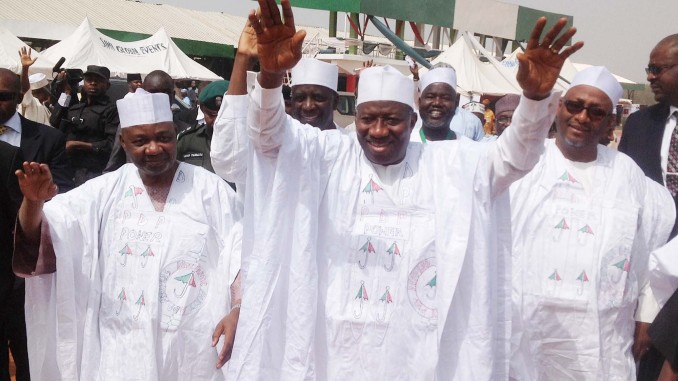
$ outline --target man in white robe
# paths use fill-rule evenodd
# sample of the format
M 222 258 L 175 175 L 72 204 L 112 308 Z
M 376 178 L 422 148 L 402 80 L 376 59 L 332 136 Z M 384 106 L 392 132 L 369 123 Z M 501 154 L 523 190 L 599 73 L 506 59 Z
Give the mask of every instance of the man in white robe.
M 230 182 L 235 183 L 239 194 L 244 194 L 245 182 L 247 171 L 247 152 L 249 144 L 246 134 L 248 107 L 248 91 L 254 88 L 257 74 L 251 71 L 258 58 L 256 36 L 248 22 L 241 34 L 230 80 L 229 91 L 224 97 L 214 128 L 214 133 L 211 143 L 211 159 L 215 173 Z M 294 119 L 325 131 L 337 130 L 346 133 L 351 133 L 349 129 L 341 127 L 332 120 L 337 103 L 338 66 L 315 59 L 303 58 L 291 71 L 293 85 L 291 91 L 290 114 Z
M 289 0 L 282 0 L 284 24 L 274 0 L 260 0 L 261 16 L 251 13 L 249 19 L 257 35 L 261 71 L 251 97 L 248 120 L 252 149 L 247 178 L 245 231 L 243 241 L 243 308 L 228 374 L 237 380 L 386 380 L 391 379 L 414 380 L 506 380 L 509 325 L 508 259 L 491 228 L 496 197 L 536 162 L 553 115 L 556 97 L 550 93 L 564 59 L 582 46 L 581 42 L 561 51 L 564 44 L 576 31 L 572 28 L 557 38 L 566 20 L 559 21 L 540 44 L 539 37 L 547 19 L 539 20 L 522 61 L 519 79 L 525 94 L 513 120 L 516 128 L 493 144 L 460 144 L 455 141 L 424 145 L 408 139 L 415 123 L 413 82 L 389 66 L 365 69 L 361 74 L 355 136 L 320 131 L 301 124 L 285 114 L 281 96 L 282 75 L 300 59 L 304 32 L 296 32 Z
M 18 275 L 27 277 L 26 312 L 31 375 L 34 380 L 224 380 L 223 370 L 219 369 L 227 355 L 229 344 L 219 354 L 214 347 L 228 321 L 237 321 L 239 295 L 232 296 L 229 291 L 240 265 L 241 209 L 231 189 L 218 177 L 203 169 L 176 161 L 176 132 L 166 93 L 150 94 L 139 88 L 135 94 L 117 102 L 122 129 L 121 143 L 133 163 L 92 180 L 69 192 L 57 195 L 47 164 L 24 163 L 22 171 L 16 171 L 25 198 L 19 213 L 13 268 Z M 233 332 L 227 332 L 227 341 L 232 339 Z
M 577 74 L 559 104 L 556 119 L 557 132 L 555 140 L 547 140 L 545 151 L 534 169 L 511 187 L 513 246 L 513 321 L 511 371 L 511 380 L 635 380 L 635 364 L 632 352 L 635 322 L 647 307 L 639 298 L 648 281 L 648 256 L 651 251 L 666 242 L 676 215 L 668 191 L 645 177 L 641 169 L 626 155 L 598 144 L 600 136 L 605 135 L 614 118 L 612 111 L 623 91 L 616 79 L 603 67 L 592 67 Z M 502 135 L 514 129 L 515 119 Z
M 455 69 L 448 67 L 437 67 L 425 73 L 417 83 L 419 91 L 418 112 L 417 122 L 413 130 L 411 140 L 421 142 L 458 139 L 465 137 L 475 141 L 480 141 L 485 137 L 482 122 L 472 113 L 457 105 L 457 78 Z

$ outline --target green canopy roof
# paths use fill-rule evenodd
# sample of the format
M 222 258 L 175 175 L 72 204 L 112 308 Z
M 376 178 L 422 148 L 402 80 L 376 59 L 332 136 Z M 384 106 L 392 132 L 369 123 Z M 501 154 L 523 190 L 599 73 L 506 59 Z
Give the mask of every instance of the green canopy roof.
M 291 0 L 292 7 L 296 7 L 323 10 L 360 13 L 381 17 L 415 22 L 463 30 L 520 41 L 527 40 L 537 18 L 545 15 L 548 19 L 548 27 L 561 17 L 568 17 L 568 24 L 572 26 L 573 20 L 572 16 L 565 15 L 504 3 L 487 0 L 479 3 L 472 0 L 404 0 L 399 1 L 387 0 Z M 461 17 L 455 21 L 455 16 Z

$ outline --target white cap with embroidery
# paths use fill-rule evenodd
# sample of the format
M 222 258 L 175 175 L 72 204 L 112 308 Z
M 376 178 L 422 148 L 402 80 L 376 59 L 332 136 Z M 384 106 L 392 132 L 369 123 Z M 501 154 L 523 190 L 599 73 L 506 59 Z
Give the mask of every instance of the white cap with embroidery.
M 367 68 L 361 72 L 358 88 L 358 97 L 356 105 L 372 101 L 395 101 L 409 106 L 414 108 L 414 84 L 412 80 L 402 74 L 396 69 L 387 65 Z
M 30 89 L 32 90 L 36 90 L 48 85 L 48 81 L 45 74 L 41 73 L 36 73 L 29 76 Z
M 142 88 L 138 88 L 135 93 L 128 96 L 116 102 L 120 121 L 121 128 L 131 127 L 140 125 L 153 124 L 173 121 L 173 116 L 170 107 L 168 95 L 163 93 L 149 93 Z
M 422 92 L 430 85 L 434 83 L 445 83 L 451 86 L 454 91 L 456 91 L 457 85 L 457 78 L 455 69 L 451 68 L 442 67 L 438 67 L 431 70 L 425 73 L 421 78 L 418 85 L 419 91 Z
M 480 113 L 484 113 L 485 111 L 485 106 L 481 103 L 473 101 L 462 106 L 462 109 L 466 110 L 473 113 L 477 112 Z
M 580 71 L 576 73 L 570 85 L 570 89 L 578 85 L 587 85 L 598 88 L 606 94 L 611 101 L 614 108 L 623 94 L 623 89 L 614 76 L 603 66 L 592 66 Z
M 337 65 L 324 62 L 316 59 L 308 58 L 302 58 L 291 71 L 292 79 L 292 86 L 303 85 L 317 85 L 326 87 L 336 92 L 337 91 L 338 77 L 338 69 Z

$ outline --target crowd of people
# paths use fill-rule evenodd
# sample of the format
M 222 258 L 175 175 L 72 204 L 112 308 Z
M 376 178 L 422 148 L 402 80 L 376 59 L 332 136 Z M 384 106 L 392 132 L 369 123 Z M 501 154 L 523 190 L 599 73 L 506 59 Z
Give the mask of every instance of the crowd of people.
M 619 122 L 614 110 L 624 90 L 606 67 L 594 66 L 577 73 L 564 94 L 553 90 L 565 60 L 580 49 L 584 42 L 568 43 L 577 32 L 562 19 L 546 30 L 546 17 L 537 20 L 516 74 L 522 93 L 459 106 L 455 68 L 438 66 L 408 78 L 392 67 L 367 65 L 359 72 L 355 122 L 347 127 L 336 125 L 338 66 L 301 55 L 305 32 L 296 29 L 290 1 L 258 0 L 260 10 L 251 12 L 239 42 L 229 81 L 178 84 L 164 71 L 128 75 L 129 94 L 115 102 L 108 97 L 110 71 L 91 64 L 83 74 L 82 90 L 62 71 L 51 86 L 43 75 L 30 75 L 31 51 L 23 48 L 21 76 L 0 68 L 0 190 L 5 200 L 0 218 L 0 247 L 9 247 L 0 264 L 1 334 L 0 379 L 9 379 L 7 352 L 11 349 L 19 380 L 337 380 L 678 380 L 678 237 L 678 116 L 678 35 L 666 36 L 652 51 L 646 72 L 658 104 L 634 113 L 625 124 L 618 151 L 602 144 Z M 197 115 L 187 123 L 174 109 L 176 99 L 193 106 Z

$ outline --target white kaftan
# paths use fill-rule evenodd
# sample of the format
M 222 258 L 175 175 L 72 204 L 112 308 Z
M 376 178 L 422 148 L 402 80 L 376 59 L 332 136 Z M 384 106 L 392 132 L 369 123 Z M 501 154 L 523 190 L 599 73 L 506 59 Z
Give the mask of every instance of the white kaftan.
M 32 95 L 32 93 L 29 89 L 24 95 L 20 104 L 18 105 L 17 110 L 21 115 L 30 120 L 38 123 L 43 124 L 50 126 L 50 122 L 49 121 L 51 114 L 48 108 Z
M 33 380 L 138 380 L 149 381 L 194 380 L 224 380 L 223 370 L 216 370 L 217 350 L 211 346 L 211 336 L 216 324 L 230 311 L 230 286 L 240 266 L 241 209 L 231 189 L 218 177 L 201 168 L 181 163 L 177 170 L 163 212 L 156 212 L 134 165 L 129 163 L 116 171 L 96 178 L 69 192 L 57 196 L 44 205 L 43 236 L 47 227 L 57 260 L 55 273 L 28 278 L 26 282 L 26 315 L 31 374 Z M 40 250 L 49 250 L 44 240 Z
M 224 98 L 214 125 L 214 130 L 210 150 L 211 162 L 216 174 L 220 176 L 227 181 L 235 184 L 239 195 L 244 194 L 245 183 L 247 174 L 247 161 L 249 145 L 247 134 L 247 120 L 249 95 L 230 95 L 226 94 Z M 345 134 L 355 133 L 355 125 L 344 128 L 335 123 L 335 129 Z
M 366 159 L 355 135 L 348 136 L 338 132 L 324 132 L 302 125 L 284 114 L 279 89 L 262 89 L 258 86 L 251 94 L 248 121 L 253 150 L 248 164 L 245 231 L 243 239 L 243 304 L 228 379 L 249 380 L 492 380 L 507 379 L 510 307 L 508 253 L 492 227 L 507 228 L 508 220 L 499 223 L 497 196 L 536 163 L 554 111 L 557 95 L 540 102 L 523 99 L 510 133 L 494 144 L 477 144 L 468 140 L 424 144 L 410 142 L 404 162 L 388 167 L 375 166 Z
M 673 224 L 674 216 L 670 195 L 662 187 L 646 178 L 638 166 L 628 156 L 599 145 L 597 160 L 588 164 L 575 163 L 565 159 L 553 140 L 548 140 L 543 157 L 531 172 L 511 186 L 511 203 L 513 239 L 513 322 L 511 372 L 511 380 L 635 380 L 635 365 L 631 351 L 634 329 L 634 313 L 641 289 L 647 281 L 648 253 L 667 239 Z

